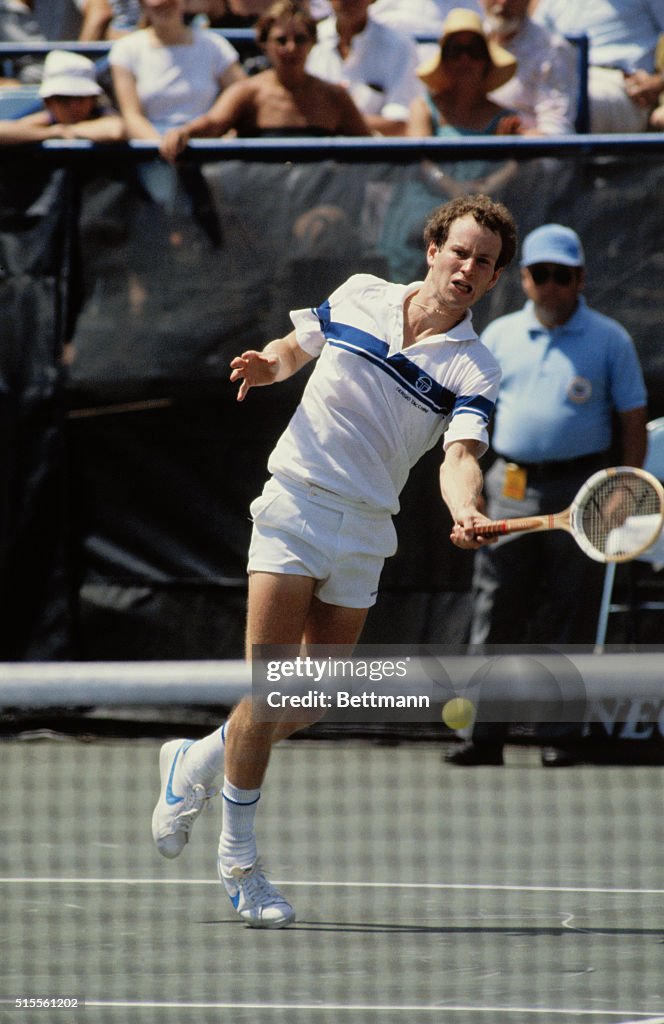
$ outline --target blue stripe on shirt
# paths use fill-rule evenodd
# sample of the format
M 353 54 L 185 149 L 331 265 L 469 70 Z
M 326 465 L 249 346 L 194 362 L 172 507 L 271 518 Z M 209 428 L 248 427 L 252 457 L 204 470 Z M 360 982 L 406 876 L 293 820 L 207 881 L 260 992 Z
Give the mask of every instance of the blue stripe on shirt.
M 444 388 L 421 371 L 418 367 L 411 363 L 412 375 L 416 374 L 421 388 L 428 388 L 428 393 L 420 390 L 410 382 L 404 374 L 403 356 L 400 365 L 394 365 L 394 357 L 385 358 L 361 347 L 342 340 L 328 338 L 329 344 L 335 347 L 343 349 L 368 360 L 399 383 L 403 389 L 436 414 L 447 416 L 453 410 L 455 397 L 453 393 Z
M 350 325 L 332 321 L 329 302 L 325 301 L 316 311 L 322 330 L 330 344 L 365 358 L 394 379 L 411 395 L 436 414 L 447 416 L 454 410 L 456 397 L 453 392 L 445 388 L 423 371 L 417 364 L 410 360 L 401 352 L 388 356 L 389 348 L 386 342 L 369 333 Z
M 468 412 L 479 416 L 488 424 L 494 409 L 495 403 L 484 397 L 475 395 L 476 396 L 459 396 L 456 400 L 454 408 L 454 415 Z

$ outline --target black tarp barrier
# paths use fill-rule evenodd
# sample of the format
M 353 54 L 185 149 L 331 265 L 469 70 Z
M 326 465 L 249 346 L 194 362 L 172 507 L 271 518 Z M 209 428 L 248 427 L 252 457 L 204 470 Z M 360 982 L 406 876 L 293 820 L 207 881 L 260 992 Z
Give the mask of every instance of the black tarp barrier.
M 653 416 L 664 412 L 664 365 L 658 330 L 662 303 L 662 161 L 657 153 L 595 155 L 589 142 L 584 152 L 522 159 L 447 161 L 425 159 L 323 160 L 198 159 L 173 170 L 155 159 L 124 158 L 117 150 L 76 170 L 74 191 L 79 195 L 77 292 L 80 297 L 66 385 L 69 479 L 67 520 L 76 541 L 69 572 L 80 598 L 75 650 L 83 658 L 198 657 L 241 656 L 246 555 L 249 533 L 248 506 L 263 484 L 268 453 L 296 404 L 307 372 L 274 388 L 256 390 L 240 405 L 228 380 L 228 361 L 240 350 L 259 347 L 289 329 L 288 309 L 320 303 L 348 274 L 362 270 L 406 281 L 424 273 L 422 235 L 424 213 L 459 189 L 488 189 L 514 211 L 522 235 L 545 221 L 562 221 L 578 230 L 587 248 L 589 302 L 624 323 L 634 336 L 646 373 Z M 431 452 L 417 467 L 404 493 L 398 522 L 400 551 L 385 567 L 381 599 L 369 618 L 366 641 L 389 642 L 398 619 L 401 642 L 462 640 L 468 619 L 471 558 L 448 543 L 449 522 L 437 489 L 438 453 Z M 474 311 L 477 327 L 523 303 L 516 264 Z M 32 338 L 31 318 L 38 316 L 43 333 L 57 336 L 51 313 L 30 297 L 40 278 L 30 273 L 20 283 L 25 301 L 14 304 L 12 332 Z M 45 253 L 54 222 L 67 235 L 60 196 L 43 222 Z M 5 194 L 23 175 L 24 167 L 16 155 L 0 174 Z M 48 301 L 56 310 L 62 298 L 54 294 Z M 52 170 L 52 182 L 61 181 L 61 170 Z
M 1 438 L 0 559 L 0 657 L 7 660 L 60 658 L 71 655 L 72 596 L 68 552 L 67 488 L 65 475 L 64 410 L 59 363 L 70 313 L 69 292 L 75 231 L 75 202 L 66 170 L 51 171 L 25 163 L 18 174 L 0 173 L 0 434 Z

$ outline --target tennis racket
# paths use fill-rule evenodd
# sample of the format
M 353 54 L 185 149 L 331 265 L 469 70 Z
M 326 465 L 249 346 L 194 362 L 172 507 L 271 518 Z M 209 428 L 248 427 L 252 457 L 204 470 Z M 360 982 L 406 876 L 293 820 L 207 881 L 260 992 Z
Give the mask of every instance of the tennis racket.
M 616 467 L 601 470 L 590 477 L 579 490 L 572 503 L 566 510 L 555 514 L 508 519 L 481 524 L 476 531 L 478 536 L 485 537 L 526 532 L 561 529 L 571 533 L 577 543 L 588 556 L 599 562 L 624 562 L 633 559 L 653 545 L 659 536 L 664 522 L 664 489 L 659 481 L 647 471 L 631 467 Z

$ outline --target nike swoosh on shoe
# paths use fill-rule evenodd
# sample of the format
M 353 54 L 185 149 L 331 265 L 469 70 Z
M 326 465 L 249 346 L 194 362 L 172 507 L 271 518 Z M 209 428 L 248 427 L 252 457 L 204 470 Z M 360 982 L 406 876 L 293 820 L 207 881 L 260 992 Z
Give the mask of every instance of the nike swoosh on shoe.
M 192 745 L 193 741 L 189 740 L 184 742 L 176 754 L 173 760 L 166 788 L 165 796 L 166 802 L 170 805 L 174 805 L 183 801 L 184 796 L 179 796 L 175 794 L 172 788 L 172 783 L 176 766 L 180 756 Z

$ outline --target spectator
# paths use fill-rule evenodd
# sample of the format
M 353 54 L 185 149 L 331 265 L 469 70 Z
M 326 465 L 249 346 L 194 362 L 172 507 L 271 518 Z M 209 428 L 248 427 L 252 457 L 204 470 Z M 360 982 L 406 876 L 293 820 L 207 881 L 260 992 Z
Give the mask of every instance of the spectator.
M 316 39 L 316 24 L 307 9 L 292 0 L 277 0 L 257 22 L 257 38 L 272 67 L 230 87 L 209 112 L 170 134 L 164 141 L 163 154 L 169 159 L 175 159 L 192 137 L 218 137 L 233 129 L 241 136 L 342 135 L 361 136 L 370 134 L 367 125 L 345 88 L 319 79 L 306 71 L 306 61 Z
M 653 110 L 649 120 L 649 126 L 653 129 L 659 131 L 664 130 L 664 104 L 660 104 Z
M 274 0 L 187 0 L 187 9 L 190 14 L 199 15 L 207 22 L 210 27 L 221 28 L 253 28 L 259 19 L 271 5 Z M 307 5 L 314 20 L 319 21 L 328 16 L 332 12 L 327 0 L 309 0 Z
M 21 0 L 0 0 L 0 42 L 23 44 L 42 43 L 47 40 L 33 15 L 30 4 Z M 4 80 L 4 84 L 10 85 L 23 84 L 36 84 L 42 79 L 42 61 L 27 55 L 14 60 L 13 77 Z
M 155 141 L 163 148 L 172 133 L 209 109 L 223 89 L 246 76 L 234 47 L 221 36 L 185 23 L 185 0 L 141 0 L 141 10 L 147 26 L 122 36 L 112 44 L 109 57 L 115 94 L 130 138 Z M 184 167 L 176 171 L 162 162 L 139 165 L 138 176 L 148 196 L 166 218 L 170 247 L 184 250 L 184 241 L 194 221 L 201 225 L 213 246 L 218 247 L 222 239 L 221 227 L 207 183 L 198 167 Z
M 199 24 L 205 27 L 220 28 L 252 28 L 263 10 L 268 6 L 271 0 L 254 0 L 249 4 L 240 0 L 237 13 L 233 4 L 233 0 L 186 0 L 186 12 L 187 18 L 193 18 Z
M 307 60 L 307 70 L 325 80 L 345 85 L 373 132 L 385 135 L 404 135 L 411 101 L 423 91 L 416 74 L 418 57 L 416 45 L 408 35 L 372 20 L 370 8 L 374 0 L 331 0 L 335 14 L 318 24 L 317 41 Z
M 482 0 L 486 15 L 486 28 L 490 38 L 508 50 L 517 59 L 517 69 L 513 78 L 491 94 L 491 98 L 502 105 L 517 110 L 521 121 L 521 134 L 541 136 L 574 133 L 578 102 L 579 86 L 576 49 L 558 34 L 550 32 L 528 16 L 528 0 Z
M 519 131 L 520 123 L 513 112 L 491 100 L 487 94 L 509 81 L 516 72 L 516 59 L 499 45 L 485 37 L 480 16 L 474 12 L 461 8 L 454 8 L 445 21 L 436 56 L 418 69 L 418 75 L 427 87 L 427 96 L 415 99 L 411 106 L 408 134 L 416 136 L 441 135 L 512 134 Z
M 545 514 L 566 508 L 588 476 L 611 462 L 612 420 L 617 420 L 620 437 L 619 461 L 625 465 L 641 466 L 646 448 L 646 391 L 632 339 L 621 325 L 589 307 L 582 296 L 585 279 L 583 246 L 577 234 L 568 227 L 549 223 L 528 234 L 523 242 L 521 280 L 528 301 L 521 311 L 498 318 L 483 331 L 482 339 L 501 366 L 502 379 L 496 408 L 492 444 L 497 459 L 484 477 L 489 518 L 503 518 Z M 484 546 L 476 556 L 473 590 L 474 602 L 470 645 L 593 643 L 603 568 L 588 558 L 566 532 L 553 531 L 501 539 L 490 549 Z M 469 742 L 448 755 L 447 760 L 460 765 L 502 764 L 507 725 L 478 723 Z M 550 725 L 537 730 L 544 745 L 542 757 L 544 766 L 565 766 L 575 759 L 575 727 Z
M 84 41 L 91 41 L 107 39 L 112 40 L 118 38 L 140 27 L 142 14 L 140 0 L 85 0 L 84 9 L 84 18 L 80 33 L 80 39 Z
M 453 8 L 458 5 L 458 0 L 376 0 L 371 16 L 377 21 L 400 31 L 406 32 L 414 39 L 420 40 L 418 46 L 421 61 L 434 57 L 437 48 L 435 41 L 439 36 L 441 26 Z M 473 10 L 477 13 L 481 13 L 480 0 L 468 0 L 462 5 L 467 9 Z
M 664 86 L 664 74 L 656 69 L 655 56 L 658 39 L 664 31 L 664 0 L 586 0 L 576 3 L 565 0 L 539 0 L 534 13 L 535 19 L 549 29 L 565 35 L 587 34 L 589 41 L 589 82 L 590 128 L 593 133 L 638 132 L 647 130 L 649 117 Z
M 655 130 L 664 130 L 664 90 L 659 96 L 657 105 L 650 116 L 649 123 L 649 127 Z M 662 35 L 658 41 L 655 57 L 655 65 L 658 71 L 664 71 L 664 35 Z
M 418 69 L 418 75 L 427 88 L 426 97 L 413 100 L 406 134 L 417 137 L 438 136 L 455 137 L 514 133 L 519 130 L 519 121 L 513 112 L 488 99 L 487 93 L 510 79 L 517 67 L 514 57 L 495 43 L 485 40 L 480 14 L 466 9 L 455 7 L 446 18 L 436 55 Z M 446 163 L 445 170 L 429 159 L 421 161 L 418 177 L 410 177 L 395 191 L 387 211 L 379 248 L 388 259 L 391 275 L 398 280 L 408 280 L 421 271 L 418 241 L 429 210 L 440 201 L 474 192 L 493 194 L 512 178 L 516 164 L 512 161 L 494 161 L 473 159 Z
M 46 39 L 51 41 L 62 40 L 78 40 L 83 18 L 83 9 L 88 0 L 30 0 L 33 13 L 42 33 Z
M 44 110 L 13 120 L 0 121 L 0 143 L 42 142 L 48 139 L 86 139 L 96 142 L 116 142 L 126 138 L 123 119 L 105 103 L 102 90 L 96 80 L 94 63 L 84 56 L 63 50 L 49 52 L 44 65 L 43 79 L 38 93 L 44 102 Z
M 147 27 L 130 33 L 114 42 L 109 53 L 115 92 L 130 138 L 160 141 L 172 129 L 187 123 L 209 110 L 222 90 L 245 76 L 236 51 L 229 42 L 219 35 L 186 25 L 184 19 L 184 0 L 141 0 L 142 10 L 148 22 Z

